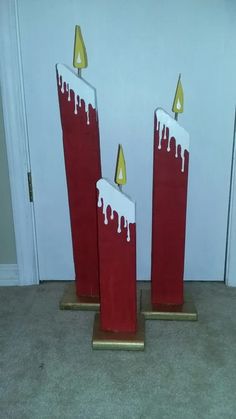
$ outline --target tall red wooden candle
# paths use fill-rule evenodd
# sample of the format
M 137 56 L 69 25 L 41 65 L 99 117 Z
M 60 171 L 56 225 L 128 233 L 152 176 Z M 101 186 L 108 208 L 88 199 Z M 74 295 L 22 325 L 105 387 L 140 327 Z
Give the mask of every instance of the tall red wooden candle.
M 188 167 L 189 159 L 189 134 L 166 112 L 162 109 L 158 109 L 155 113 L 154 130 L 154 153 L 153 186 L 152 251 L 151 286 L 151 299 L 152 305 L 162 304 L 163 305 L 179 305 L 183 304 L 183 284 L 185 241 L 186 209 L 187 203 Z
M 97 205 L 96 182 L 101 177 L 100 156 L 98 119 L 96 101 L 96 91 L 92 86 L 64 65 L 58 63 L 57 72 L 58 92 L 63 136 L 64 152 L 70 214 L 76 282 L 76 290 L 78 296 L 92 297 L 99 295 L 98 249 L 97 236 L 97 218 L 96 209 Z

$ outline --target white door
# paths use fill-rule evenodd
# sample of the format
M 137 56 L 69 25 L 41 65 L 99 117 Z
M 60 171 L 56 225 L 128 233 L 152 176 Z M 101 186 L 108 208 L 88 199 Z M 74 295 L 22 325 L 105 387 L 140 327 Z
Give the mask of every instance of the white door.
M 74 275 L 68 206 L 61 131 L 55 72 L 55 64 L 60 61 L 72 67 L 74 28 L 77 23 L 81 26 L 88 54 L 89 66 L 82 76 L 97 88 L 100 127 L 103 176 L 114 179 L 117 144 L 122 143 L 126 159 L 128 182 L 125 190 L 137 202 L 138 250 L 138 279 L 150 279 L 153 117 L 154 109 L 160 105 L 170 113 L 178 75 L 181 71 L 185 97 L 185 111 L 178 121 L 189 131 L 191 140 L 185 274 L 185 279 L 202 280 L 223 280 L 224 274 L 227 219 L 234 110 L 235 56 L 225 50 L 229 36 L 235 35 L 234 20 L 229 17 L 235 14 L 236 9 L 233 3 L 218 1 L 212 6 L 212 0 L 190 2 L 186 0 L 159 2 L 155 0 L 121 2 L 102 0 L 98 2 L 71 0 L 18 0 L 19 21 L 30 156 L 31 161 L 40 279 L 72 279 Z

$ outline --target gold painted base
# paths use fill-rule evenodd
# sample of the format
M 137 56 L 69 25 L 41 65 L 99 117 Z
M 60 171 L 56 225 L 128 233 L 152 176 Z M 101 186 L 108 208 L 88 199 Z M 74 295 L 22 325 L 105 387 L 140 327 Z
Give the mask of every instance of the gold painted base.
M 196 321 L 198 317 L 197 311 L 193 302 L 189 301 L 187 298 L 183 305 L 176 306 L 168 305 L 158 305 L 152 306 L 151 301 L 151 294 L 150 290 L 141 290 L 140 311 L 144 315 L 146 320 L 173 320 L 192 321 Z
M 63 310 L 84 310 L 99 311 L 100 307 L 99 297 L 78 297 L 76 293 L 75 284 L 76 283 L 71 283 L 73 284 L 68 284 L 65 289 L 63 296 L 59 304 L 60 309 Z
M 138 316 L 138 327 L 136 333 L 114 332 L 105 332 L 100 329 L 100 314 L 97 313 L 95 316 L 93 333 L 92 344 L 93 349 L 116 350 L 143 351 L 145 344 L 145 323 L 143 314 Z

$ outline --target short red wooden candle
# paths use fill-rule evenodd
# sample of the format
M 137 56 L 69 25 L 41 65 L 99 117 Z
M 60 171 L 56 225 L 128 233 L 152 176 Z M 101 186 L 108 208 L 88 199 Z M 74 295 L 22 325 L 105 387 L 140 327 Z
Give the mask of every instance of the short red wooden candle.
M 136 286 L 136 235 L 135 212 L 135 205 L 132 200 L 105 179 L 101 179 L 97 182 L 98 196 L 98 205 L 97 209 L 98 219 L 98 230 L 100 281 L 101 326 L 101 330 L 116 332 L 136 332 L 137 327 Z

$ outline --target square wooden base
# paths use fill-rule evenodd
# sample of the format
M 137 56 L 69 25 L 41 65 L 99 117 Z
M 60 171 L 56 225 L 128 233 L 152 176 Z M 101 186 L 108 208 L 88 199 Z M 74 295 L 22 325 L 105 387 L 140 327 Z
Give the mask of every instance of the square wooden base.
M 198 316 L 194 303 L 187 299 L 182 305 L 174 305 L 176 306 L 168 305 L 158 305 L 152 306 L 151 301 L 151 294 L 150 290 L 141 290 L 140 311 L 144 315 L 146 320 L 150 319 L 151 320 L 175 320 L 192 321 L 196 321 Z
M 75 283 L 71 283 L 66 286 L 63 296 L 59 304 L 60 309 L 63 310 L 84 310 L 99 311 L 100 307 L 99 297 L 78 297 L 76 293 Z
M 93 349 L 114 350 L 144 351 L 145 342 L 144 337 L 145 339 L 145 323 L 143 314 L 138 316 L 138 327 L 136 333 L 114 332 L 105 332 L 100 329 L 100 313 L 95 315 L 93 332 L 92 345 Z

